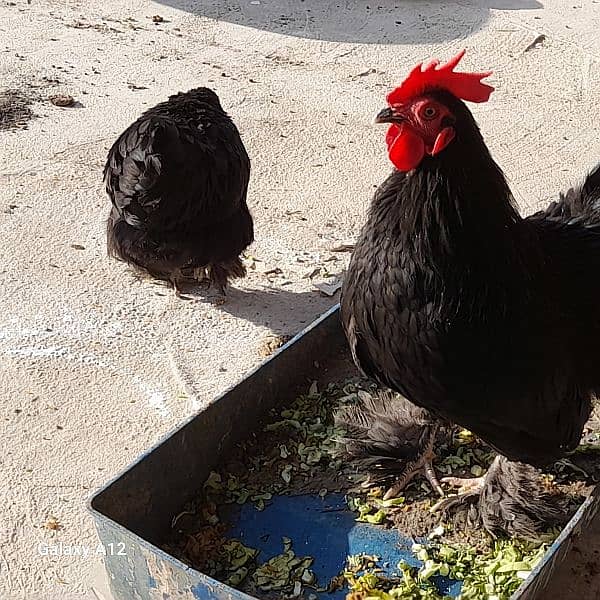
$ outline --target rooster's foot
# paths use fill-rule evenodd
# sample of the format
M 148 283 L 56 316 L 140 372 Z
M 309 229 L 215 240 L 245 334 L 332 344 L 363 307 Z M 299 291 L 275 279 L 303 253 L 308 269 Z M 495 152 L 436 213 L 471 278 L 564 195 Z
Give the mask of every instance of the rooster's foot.
M 417 474 L 422 474 L 427 480 L 432 487 L 440 496 L 445 495 L 443 491 L 435 472 L 432 462 L 434 455 L 432 451 L 428 450 L 410 464 L 407 467 L 402 475 L 385 493 L 383 498 L 386 500 L 397 497 L 402 490 L 408 485 Z
M 458 489 L 458 494 L 440 500 L 430 508 L 431 512 L 448 509 L 453 505 L 469 498 L 480 494 L 484 486 L 485 476 L 473 478 L 444 477 L 440 481 Z

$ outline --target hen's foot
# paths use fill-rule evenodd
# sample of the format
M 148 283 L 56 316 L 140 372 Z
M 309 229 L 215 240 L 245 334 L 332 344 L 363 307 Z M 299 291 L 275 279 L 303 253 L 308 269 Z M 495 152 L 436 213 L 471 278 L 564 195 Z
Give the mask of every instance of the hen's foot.
M 208 267 L 207 271 L 210 282 L 219 292 L 224 298 L 226 295 L 226 290 L 228 283 L 229 272 L 226 267 L 218 264 L 212 264 Z
M 170 279 L 175 298 L 189 301 L 195 299 L 186 295 L 182 292 L 181 285 L 181 281 L 177 279 Z

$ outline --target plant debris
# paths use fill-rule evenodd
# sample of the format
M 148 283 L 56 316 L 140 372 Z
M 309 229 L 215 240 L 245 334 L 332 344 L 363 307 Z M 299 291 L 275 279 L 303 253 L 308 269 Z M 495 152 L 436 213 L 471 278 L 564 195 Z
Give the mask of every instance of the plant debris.
M 293 337 L 289 335 L 280 335 L 270 334 L 263 339 L 258 349 L 260 356 L 264 357 L 268 357 L 290 340 Z
M 316 582 L 316 578 L 310 567 L 315 559 L 311 557 L 297 557 L 292 549 L 292 541 L 288 538 L 283 538 L 284 552 L 272 558 L 257 568 L 253 575 L 253 579 L 258 588 L 264 591 L 277 591 L 291 593 L 296 596 L 300 594 L 303 585 L 311 585 Z
M 343 243 L 336 246 L 329 248 L 330 252 L 342 253 L 343 252 L 353 252 L 355 247 L 355 243 Z
M 134 91 L 143 90 L 149 89 L 148 88 L 148 87 L 143 85 L 139 85 L 132 82 L 128 82 L 127 84 L 128 88 Z
M 326 281 L 314 284 L 314 287 L 324 295 L 330 297 L 334 296 L 342 287 L 343 283 L 343 279 L 335 276 L 330 278 Z
M 53 531 L 57 531 L 62 529 L 62 525 L 59 522 L 57 518 L 53 517 L 49 517 L 46 521 L 44 525 L 45 529 Z
M 211 576 L 241 589 L 284 593 L 299 597 L 305 587 L 317 589 L 318 582 L 310 568 L 313 557 L 297 557 L 291 548 L 291 541 L 284 539 L 284 553 L 263 562 L 254 549 L 243 550 L 248 559 L 237 565 L 242 558 L 231 551 L 243 552 L 238 540 L 226 539 L 226 524 L 221 521 L 220 508 L 226 505 L 251 503 L 258 511 L 264 510 L 275 494 L 308 493 L 324 495 L 333 491 L 344 491 L 354 486 L 352 467 L 343 465 L 335 456 L 336 440 L 340 432 L 333 424 L 332 410 L 341 403 L 358 401 L 359 385 L 350 382 L 341 386 L 332 384 L 320 392 L 314 381 L 305 395 L 300 396 L 287 407 L 272 410 L 263 427 L 242 444 L 230 461 L 222 470 L 211 472 L 204 484 L 201 498 L 185 507 L 173 520 L 173 529 L 177 534 L 174 541 L 165 545 L 167 551 Z
M 474 547 L 467 545 L 452 545 L 433 543 L 428 545 L 414 544 L 411 551 L 422 564 L 417 568 L 403 561 L 397 565 L 398 575 L 389 577 L 379 566 L 377 557 L 349 556 L 344 576 L 350 590 L 346 600 L 444 600 L 449 597 L 440 594 L 432 581 L 433 577 L 440 576 L 463 582 L 458 600 L 479 600 L 483 598 L 498 600 L 508 600 L 528 576 L 547 550 L 547 543 L 532 544 L 513 540 L 499 540 L 487 553 L 481 553 Z
M 544 34 L 540 34 L 523 50 L 523 54 L 530 51 L 538 47 L 546 40 L 546 36 Z

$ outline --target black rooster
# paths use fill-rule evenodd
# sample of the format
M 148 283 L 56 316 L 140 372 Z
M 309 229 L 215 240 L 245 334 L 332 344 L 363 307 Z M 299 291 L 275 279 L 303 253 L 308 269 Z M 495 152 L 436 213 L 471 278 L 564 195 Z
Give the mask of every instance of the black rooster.
M 210 89 L 201 87 L 174 96 L 150 109 L 124 131 L 110 150 L 104 172 L 104 181 L 113 206 L 108 220 L 107 233 L 109 254 L 130 264 L 139 272 L 171 283 L 179 296 L 180 284 L 212 283 L 223 293 L 230 278 L 243 277 L 246 272 L 239 255 L 253 240 L 253 223 L 246 201 L 250 170 L 250 162 L 236 126 L 222 108 L 217 95 Z
M 343 433 L 338 438 L 338 450 L 340 455 L 359 463 L 370 474 L 366 485 L 384 483 L 393 477 L 397 479 L 394 484 L 386 493 L 386 497 L 395 497 L 420 471 L 425 476 L 434 490 L 443 496 L 443 491 L 435 473 L 432 462 L 434 455 L 433 449 L 436 442 L 449 435 L 437 420 L 433 419 L 427 410 L 420 408 L 388 390 L 379 390 L 377 394 L 357 404 L 344 406 L 335 413 L 335 423 Z
M 468 428 L 510 460 L 537 466 L 546 466 L 576 448 L 590 411 L 592 396 L 600 390 L 599 350 L 600 314 L 600 166 L 591 173 L 580 188 L 571 190 L 546 210 L 524 219 L 519 215 L 504 175 L 489 153 L 477 125 L 463 100 L 485 102 L 493 89 L 480 81 L 490 73 L 474 74 L 453 72 L 464 51 L 446 65 L 417 66 L 404 83 L 388 96 L 388 105 L 375 120 L 391 124 L 387 138 L 389 155 L 396 168 L 375 194 L 368 218 L 355 248 L 344 285 L 341 306 L 342 321 L 355 361 L 362 371 L 433 414 Z M 487 492 L 517 467 L 499 456 L 488 473 Z M 455 481 L 481 499 L 483 480 L 470 487 L 467 480 Z

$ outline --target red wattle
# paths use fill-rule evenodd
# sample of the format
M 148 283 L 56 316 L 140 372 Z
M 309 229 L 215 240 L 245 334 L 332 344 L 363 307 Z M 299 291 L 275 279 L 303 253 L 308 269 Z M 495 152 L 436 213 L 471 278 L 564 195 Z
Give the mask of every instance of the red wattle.
M 401 132 L 401 130 L 399 126 L 393 123 L 388 129 L 386 136 L 386 142 L 389 152 L 395 140 Z
M 404 124 L 400 126 L 394 124 L 389 129 L 386 137 L 386 141 L 388 146 L 388 155 L 390 160 L 398 170 L 406 172 L 412 170 L 418 166 L 425 156 L 425 144 L 421 137 L 409 126 Z

